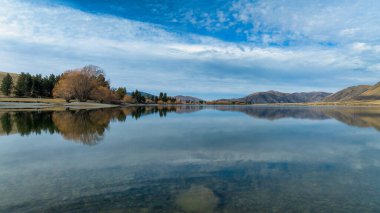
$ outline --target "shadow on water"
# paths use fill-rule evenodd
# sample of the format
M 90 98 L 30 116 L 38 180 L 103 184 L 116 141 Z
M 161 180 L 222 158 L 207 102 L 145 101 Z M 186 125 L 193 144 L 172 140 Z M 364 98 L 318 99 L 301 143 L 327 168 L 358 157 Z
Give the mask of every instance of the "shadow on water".
M 6 135 L 18 133 L 23 136 L 27 136 L 31 134 L 39 134 L 43 133 L 60 134 L 67 140 L 78 142 L 88 145 L 92 145 L 96 144 L 102 140 L 107 129 L 111 122 L 125 122 L 128 117 L 137 120 L 144 116 L 151 115 L 157 115 L 160 117 L 166 117 L 168 113 L 191 113 L 206 109 L 210 109 L 222 111 L 240 112 L 253 117 L 261 119 L 275 120 L 286 118 L 301 119 L 320 120 L 333 119 L 352 126 L 363 127 L 373 127 L 380 132 L 380 109 L 376 108 L 350 107 L 274 107 L 260 106 L 256 107 L 248 106 L 149 106 L 147 107 L 134 107 L 88 110 L 45 111 L 28 111 L 0 112 L 0 118 L 1 122 L 0 135 Z

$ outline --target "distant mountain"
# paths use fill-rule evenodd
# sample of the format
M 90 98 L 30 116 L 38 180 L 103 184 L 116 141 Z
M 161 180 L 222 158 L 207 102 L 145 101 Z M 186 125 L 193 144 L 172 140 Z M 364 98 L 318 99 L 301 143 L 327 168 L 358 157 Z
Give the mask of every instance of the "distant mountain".
M 326 97 L 330 95 L 331 95 L 331 93 L 321 92 L 310 92 L 288 93 L 284 93 L 276 91 L 272 91 L 254 93 L 242 98 L 232 99 L 222 99 L 215 101 L 218 102 L 237 102 L 253 104 L 277 103 L 298 103 L 313 102 L 317 102 L 321 101 Z
M 195 102 L 197 103 L 198 101 L 198 103 L 204 100 L 194 97 L 190 96 L 186 96 L 178 95 L 179 96 L 175 96 L 176 100 L 182 102 Z
M 149 93 L 144 92 L 140 91 L 140 92 L 143 97 L 150 98 L 150 99 L 156 97 L 156 96 Z M 127 92 L 127 95 L 132 95 L 132 92 Z
M 362 85 L 349 87 L 345 89 L 339 91 L 325 98 L 323 101 L 328 102 L 334 102 L 351 101 L 355 101 L 376 100 L 380 100 L 380 82 L 378 82 L 378 83 L 372 86 L 368 85 Z
M 328 102 L 336 102 L 345 101 L 354 100 L 359 97 L 362 93 L 366 92 L 372 86 L 366 85 L 361 85 L 357 86 L 354 86 L 344 89 L 332 94 L 324 99 L 323 100 L 323 101 Z
M 266 92 L 260 92 L 249 95 L 244 98 L 246 103 L 252 103 L 250 104 L 261 103 L 298 103 L 313 102 L 317 102 L 322 100 L 326 97 L 330 95 L 331 95 L 331 93 L 321 92 L 311 92 L 289 93 L 284 93 L 276 91 L 268 91 Z
M 378 83 L 370 87 L 365 91 L 358 96 L 353 99 L 358 100 L 380 100 L 380 82 L 378 82 Z

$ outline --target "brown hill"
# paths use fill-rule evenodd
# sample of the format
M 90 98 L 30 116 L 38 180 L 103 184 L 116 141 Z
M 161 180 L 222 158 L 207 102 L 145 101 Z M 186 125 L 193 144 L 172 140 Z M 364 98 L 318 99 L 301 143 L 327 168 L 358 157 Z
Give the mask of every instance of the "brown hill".
M 198 103 L 204 100 L 194 97 L 190 96 L 186 96 L 178 95 L 179 96 L 175 96 L 176 100 L 182 102 L 187 102 Z
M 298 103 L 313 102 L 317 102 L 321 101 L 326 97 L 330 95 L 331 95 L 331 93 L 321 92 L 308 92 L 290 93 L 286 93 L 270 90 L 272 91 L 254 93 L 242 98 L 234 99 L 221 99 L 216 101 L 217 103 L 220 102 L 227 102 L 225 103 L 232 102 L 243 103 L 254 104 L 277 103 Z
M 355 101 L 367 101 L 380 100 L 380 82 L 378 82 L 378 83 L 372 86 L 368 85 L 362 85 L 349 87 L 340 91 L 337 92 L 323 99 L 324 102 L 334 102 Z
M 378 83 L 370 87 L 365 91 L 358 96 L 353 99 L 358 100 L 380 100 L 380 82 L 378 82 Z
M 332 94 L 324 99 L 323 100 L 323 101 L 328 102 L 336 102 L 345 101 L 356 100 L 362 93 L 367 91 L 367 90 L 372 87 L 368 85 L 358 85 L 360 86 L 355 86 L 349 87 Z

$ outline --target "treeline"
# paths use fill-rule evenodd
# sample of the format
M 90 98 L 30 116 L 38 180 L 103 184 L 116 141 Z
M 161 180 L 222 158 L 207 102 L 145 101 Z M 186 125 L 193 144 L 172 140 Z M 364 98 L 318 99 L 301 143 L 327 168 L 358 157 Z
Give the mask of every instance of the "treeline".
M 167 96 L 167 93 L 162 92 L 157 96 L 152 95 L 135 90 L 131 93 L 128 93 L 126 87 L 112 88 L 111 89 L 109 80 L 106 80 L 104 71 L 98 67 L 93 65 L 89 65 L 82 68 L 65 71 L 63 74 L 59 75 L 52 74 L 44 77 L 40 74 L 32 75 L 28 73 L 21 73 L 18 77 L 16 83 L 10 74 L 8 74 L 2 79 L 1 89 L 2 93 L 7 96 L 26 97 L 34 97 L 61 98 L 69 102 L 74 99 L 81 102 L 85 102 L 91 100 L 102 103 L 107 103 L 120 104 L 124 103 L 135 104 L 181 104 L 181 102 L 174 97 Z
M 32 75 L 28 73 L 21 73 L 18 77 L 17 82 L 15 82 L 9 73 L 3 78 L 1 86 L 1 91 L 4 95 L 9 96 L 13 94 L 17 97 L 53 97 L 52 92 L 54 88 L 56 83 L 59 81 L 60 77 L 53 74 L 44 77 L 40 74 Z
M 167 96 L 167 93 L 161 92 L 160 92 L 159 96 L 156 96 L 148 94 L 144 94 L 141 92 L 137 90 L 133 91 L 129 97 L 129 95 L 125 95 L 124 101 L 130 103 L 149 104 L 173 104 L 178 103 L 175 97 L 173 97 Z

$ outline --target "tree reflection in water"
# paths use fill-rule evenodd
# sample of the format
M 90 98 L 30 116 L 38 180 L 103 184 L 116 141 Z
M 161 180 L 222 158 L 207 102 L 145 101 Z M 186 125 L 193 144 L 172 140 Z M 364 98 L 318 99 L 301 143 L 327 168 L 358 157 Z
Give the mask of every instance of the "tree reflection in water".
M 92 145 L 97 143 L 103 139 L 104 131 L 108 127 L 110 120 L 110 115 L 102 110 L 94 111 L 81 110 L 79 111 L 70 111 L 52 112 L 52 118 L 53 122 L 59 131 L 65 139 L 74 141 L 78 141 L 88 145 Z
M 125 122 L 128 115 L 137 120 L 143 116 L 151 114 L 159 114 L 160 117 L 165 117 L 168 112 L 182 111 L 177 107 L 172 106 L 168 107 L 159 107 L 155 106 L 149 107 L 144 107 L 115 108 L 92 110 L 77 110 L 55 111 L 21 111 L 0 113 L 1 124 L 0 135 L 5 134 L 18 133 L 23 136 L 34 134 L 48 133 L 52 134 L 57 133 L 61 134 L 65 139 L 82 143 L 88 145 L 92 145 L 96 144 L 102 140 L 105 132 L 111 121 L 121 122 Z
M 0 112 L 0 135 L 18 133 L 23 136 L 33 134 L 49 133 L 53 134 L 57 133 L 62 135 L 65 139 L 89 145 L 94 145 L 101 141 L 111 121 L 118 122 L 125 122 L 128 116 L 137 120 L 146 115 L 157 114 L 161 117 L 165 117 L 169 112 L 182 113 L 189 113 L 201 110 L 206 108 L 223 111 L 236 111 L 244 113 L 255 118 L 272 120 L 285 118 L 306 119 L 316 120 L 335 119 L 346 124 L 359 127 L 372 127 L 380 131 L 380 110 L 376 108 L 367 108 L 311 107 L 264 107 L 220 106 L 142 106 L 138 107 L 115 108 L 92 110 L 77 110 L 55 111 L 30 111 Z
M 11 117 L 10 113 L 5 113 L 0 117 L 2 118 L 0 118 L 3 131 L 8 135 L 12 130 L 13 123 Z

